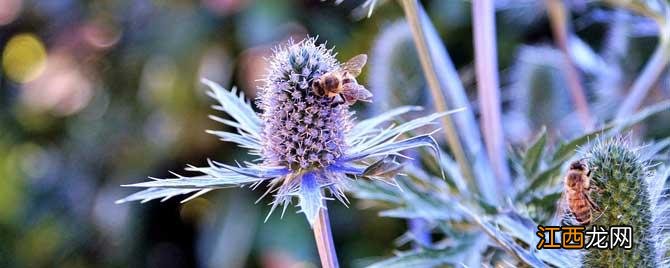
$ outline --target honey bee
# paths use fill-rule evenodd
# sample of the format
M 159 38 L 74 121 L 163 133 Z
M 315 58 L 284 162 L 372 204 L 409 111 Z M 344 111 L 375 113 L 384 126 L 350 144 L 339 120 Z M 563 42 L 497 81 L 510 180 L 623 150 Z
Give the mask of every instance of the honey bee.
M 357 82 L 355 78 L 359 75 L 367 60 L 367 56 L 363 53 L 352 58 L 335 70 L 324 74 L 318 78 L 312 81 L 312 92 L 318 96 L 327 96 L 335 99 L 335 104 L 345 103 L 348 105 L 352 105 L 357 101 L 371 102 L 372 93 Z
M 590 170 L 587 165 L 583 160 L 578 160 L 570 163 L 569 169 L 564 180 L 564 191 L 561 200 L 566 214 L 571 214 L 574 221 L 579 225 L 589 225 L 592 221 L 593 210 L 598 212 L 599 208 L 592 200 L 590 196 L 592 189 L 590 174 Z

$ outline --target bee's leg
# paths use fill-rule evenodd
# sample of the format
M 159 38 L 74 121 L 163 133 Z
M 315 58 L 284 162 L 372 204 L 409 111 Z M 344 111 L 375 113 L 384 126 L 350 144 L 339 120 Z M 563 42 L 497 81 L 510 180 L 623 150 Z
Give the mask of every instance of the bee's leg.
M 590 185 L 589 189 L 587 190 L 592 191 L 594 191 L 599 194 L 602 194 L 604 190 L 594 185 Z
M 599 210 L 596 211 L 599 212 L 599 215 L 590 221 L 592 222 L 592 223 L 598 220 L 605 212 L 605 210 L 609 207 L 605 207 L 605 209 L 601 211 Z
M 343 92 L 339 94 L 339 96 L 343 103 L 345 103 L 350 106 L 354 104 L 356 101 L 356 99 L 352 99 L 346 95 L 345 96 L 344 92 Z
M 335 107 L 344 103 L 345 103 L 345 99 L 343 98 L 342 94 L 335 95 L 337 96 L 332 97 L 331 107 Z
M 344 104 L 346 101 L 343 95 L 341 94 L 342 93 L 338 94 L 336 98 L 336 102 L 339 104 Z
M 591 184 L 590 179 L 586 178 L 588 179 L 584 180 L 583 185 L 582 185 L 584 190 L 589 191 L 593 186 Z
M 595 203 L 588 194 L 584 194 L 584 196 L 591 207 L 592 208 L 598 211 L 600 211 L 600 209 L 598 205 L 596 204 Z

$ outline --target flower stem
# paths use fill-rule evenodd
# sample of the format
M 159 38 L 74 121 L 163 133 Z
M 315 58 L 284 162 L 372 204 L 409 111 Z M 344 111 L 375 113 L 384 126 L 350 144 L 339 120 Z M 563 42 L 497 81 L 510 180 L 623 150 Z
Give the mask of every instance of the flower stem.
M 418 5 L 417 0 L 401 0 L 402 5 L 404 12 L 412 33 L 422 67 L 432 95 L 437 112 L 446 112 L 448 109 L 434 65 L 430 50 L 427 42 L 425 33 L 422 27 L 418 11 Z M 465 177 L 474 182 L 474 176 L 468 159 L 465 154 L 464 150 L 451 118 L 447 116 L 441 118 L 446 140 L 453 154 L 459 165 L 461 171 Z
M 582 85 L 580 74 L 573 61 L 570 55 L 569 46 L 568 17 L 563 0 L 545 0 L 552 30 L 556 45 L 558 46 L 564 59 L 563 70 L 566 76 L 571 96 L 577 112 L 582 124 L 585 128 L 585 132 L 592 130 L 594 126 L 594 121 L 589 110 L 584 88 Z
M 502 130 L 501 107 L 500 99 L 496 42 L 495 31 L 495 24 L 494 5 L 492 0 L 474 0 L 472 3 L 472 9 L 475 61 L 478 95 L 481 112 L 481 126 L 488 155 L 490 160 L 499 185 L 505 189 L 509 186 L 510 180 L 510 176 L 505 153 L 504 135 Z
M 323 268 L 338 268 L 339 266 L 335 249 L 332 237 L 328 214 L 326 205 L 325 200 L 323 206 L 318 213 L 318 217 L 313 226 L 313 230 L 320 258 L 321 264 Z

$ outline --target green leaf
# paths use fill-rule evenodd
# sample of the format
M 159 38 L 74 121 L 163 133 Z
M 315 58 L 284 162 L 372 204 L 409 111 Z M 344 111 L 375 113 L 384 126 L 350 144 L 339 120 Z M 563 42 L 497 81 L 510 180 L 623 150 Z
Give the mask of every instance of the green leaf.
M 541 186 L 546 184 L 548 182 L 553 178 L 557 176 L 559 172 L 562 165 L 562 162 L 555 162 L 548 168 L 544 170 L 535 176 L 532 177 L 531 182 L 529 189 L 535 189 Z
M 643 121 L 651 116 L 664 111 L 670 111 L 670 100 L 666 100 L 650 106 L 640 111 L 625 119 L 611 122 L 600 129 L 591 132 L 581 136 L 567 143 L 559 145 L 553 157 L 553 161 L 559 161 L 561 162 L 566 160 L 574 154 L 576 149 L 590 140 L 600 135 L 609 136 L 620 132 L 634 125 Z
M 591 140 L 597 137 L 613 127 L 614 126 L 605 126 L 605 127 L 588 133 L 578 137 L 565 143 L 561 143 L 557 148 L 552 158 L 552 162 L 563 162 L 571 157 L 575 154 L 577 149 L 581 146 L 587 143 Z
M 535 139 L 531 146 L 527 150 L 523 160 L 523 167 L 527 177 L 529 177 L 536 173 L 542 158 L 547 137 L 546 129 L 547 128 L 543 127 L 540 132 Z
M 541 193 L 531 197 L 527 203 L 528 205 L 532 205 L 540 207 L 545 208 L 545 211 L 553 211 L 562 194 L 562 192 L 558 190 L 551 192 L 552 191 Z

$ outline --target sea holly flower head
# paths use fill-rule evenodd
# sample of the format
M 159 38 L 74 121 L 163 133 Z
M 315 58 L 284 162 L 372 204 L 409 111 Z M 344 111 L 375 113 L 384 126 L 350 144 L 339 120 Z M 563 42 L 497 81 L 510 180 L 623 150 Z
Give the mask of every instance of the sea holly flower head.
M 256 104 L 263 111 L 259 115 L 235 88 L 229 91 L 206 79 L 202 82 L 210 88 L 209 95 L 219 103 L 213 108 L 227 113 L 233 120 L 212 116 L 211 118 L 225 125 L 235 128 L 238 132 L 218 131 L 207 131 L 224 141 L 236 143 L 241 147 L 248 149 L 250 154 L 258 156 L 259 160 L 231 165 L 209 160 L 209 165 L 204 167 L 187 166 L 186 170 L 202 173 L 193 177 L 179 176 L 168 179 L 157 179 L 125 186 L 148 188 L 118 201 L 118 203 L 138 200 L 144 202 L 155 199 L 166 200 L 176 195 L 189 194 L 184 202 L 215 189 L 234 186 L 250 186 L 253 190 L 263 183 L 267 185 L 266 195 L 272 194 L 270 215 L 278 206 L 284 210 L 296 198 L 301 211 L 312 225 L 323 205 L 326 193 L 347 205 L 348 201 L 344 193 L 345 187 L 350 180 L 363 177 L 393 183 L 393 178 L 401 169 L 401 164 L 395 160 L 405 150 L 420 147 L 429 147 L 437 154 L 437 144 L 430 134 L 408 137 L 408 132 L 433 123 L 435 119 L 455 111 L 422 117 L 398 125 L 380 126 L 400 114 L 420 110 L 420 107 L 401 107 L 372 118 L 355 122 L 349 105 L 335 101 L 332 97 L 315 95 L 310 88 L 313 80 L 326 73 L 341 67 L 331 50 L 323 44 L 317 44 L 315 38 L 308 38 L 296 43 L 291 41 L 274 49 L 274 55 L 268 59 L 270 66 Z
M 329 96 L 318 96 L 311 91 L 311 81 L 338 67 L 338 63 L 331 51 L 326 49 L 324 45 L 315 46 L 314 39 L 308 39 L 297 45 L 289 43 L 286 47 L 276 49 L 275 56 L 270 59 L 270 69 L 265 80 L 265 84 L 261 89 L 257 104 L 263 111 L 260 117 L 264 124 L 261 131 L 262 156 L 265 164 L 285 166 L 295 172 L 326 167 L 334 163 L 336 159 L 341 157 L 346 147 L 345 134 L 351 126 L 348 106 L 344 103 L 337 104 Z

